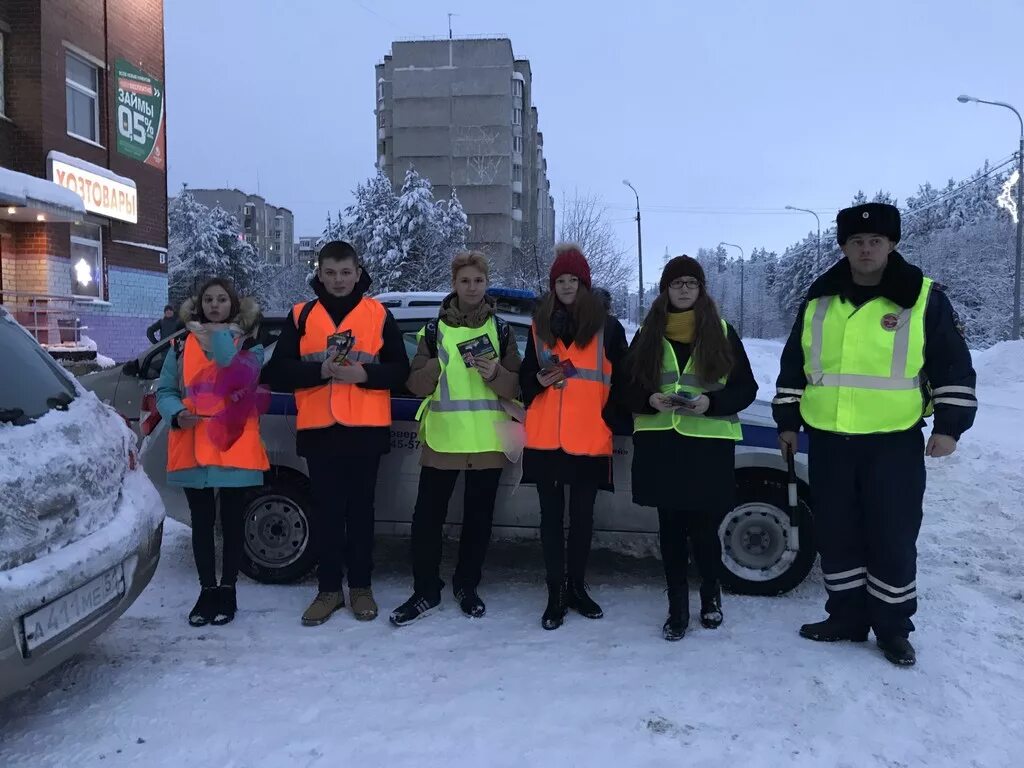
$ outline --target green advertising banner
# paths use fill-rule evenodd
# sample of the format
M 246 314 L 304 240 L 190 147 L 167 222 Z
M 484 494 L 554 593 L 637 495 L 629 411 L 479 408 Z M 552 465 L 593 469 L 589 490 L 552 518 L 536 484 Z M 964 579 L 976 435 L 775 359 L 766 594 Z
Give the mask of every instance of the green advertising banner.
M 164 90 L 160 82 L 124 59 L 117 59 L 115 63 L 115 91 L 117 138 L 117 152 L 162 170 L 165 168 Z

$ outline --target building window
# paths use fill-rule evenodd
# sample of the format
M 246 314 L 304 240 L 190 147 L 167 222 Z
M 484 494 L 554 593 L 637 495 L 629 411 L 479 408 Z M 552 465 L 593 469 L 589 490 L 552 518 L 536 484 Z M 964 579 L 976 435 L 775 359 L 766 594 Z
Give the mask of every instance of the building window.
M 379 80 L 377 86 L 377 96 L 378 100 L 384 100 L 384 80 Z
M 6 115 L 5 104 L 5 91 L 4 87 L 5 81 L 5 34 L 0 30 L 0 115 Z
M 513 209 L 521 209 L 521 193 L 513 193 L 512 198 L 512 205 Z
M 523 174 L 523 168 L 521 164 L 515 163 L 517 164 L 513 164 L 513 182 L 522 182 Z
M 385 128 L 385 116 L 383 112 L 378 112 L 378 128 Z
M 73 225 L 71 229 L 70 248 L 70 260 L 72 295 L 101 299 L 103 294 L 102 285 L 103 275 L 101 227 L 93 225 Z
M 76 137 L 99 143 L 99 75 L 97 67 L 80 57 L 70 52 L 66 52 L 66 101 L 67 133 Z
M 513 136 L 513 152 L 522 154 L 522 136 Z
M 512 79 L 512 92 L 513 96 L 522 98 L 523 94 L 523 81 L 516 79 Z
M 522 125 L 522 109 L 516 107 L 513 111 L 513 125 Z

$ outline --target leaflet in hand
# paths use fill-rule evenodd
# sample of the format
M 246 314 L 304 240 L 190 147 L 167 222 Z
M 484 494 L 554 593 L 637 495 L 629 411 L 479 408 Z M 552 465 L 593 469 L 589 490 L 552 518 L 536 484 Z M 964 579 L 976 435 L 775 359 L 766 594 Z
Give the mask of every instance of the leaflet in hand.
M 488 335 L 484 334 L 483 335 L 458 343 L 457 346 L 465 364 L 470 367 L 470 360 L 475 359 L 497 359 L 498 356 Z
M 330 335 L 327 340 L 327 352 L 328 358 L 336 365 L 340 365 L 344 363 L 355 342 L 355 338 L 351 331 L 347 330 L 340 333 Z
M 665 395 L 673 407 L 678 408 L 693 408 L 695 404 L 700 397 L 700 394 L 684 392 L 678 392 Z

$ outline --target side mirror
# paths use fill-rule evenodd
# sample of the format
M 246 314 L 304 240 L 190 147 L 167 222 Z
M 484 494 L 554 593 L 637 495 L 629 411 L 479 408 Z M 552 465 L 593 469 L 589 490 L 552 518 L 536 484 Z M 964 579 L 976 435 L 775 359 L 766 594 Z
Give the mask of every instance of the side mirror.
M 122 368 L 122 372 L 126 375 L 131 376 L 138 376 L 139 370 L 139 365 L 136 358 L 125 363 Z

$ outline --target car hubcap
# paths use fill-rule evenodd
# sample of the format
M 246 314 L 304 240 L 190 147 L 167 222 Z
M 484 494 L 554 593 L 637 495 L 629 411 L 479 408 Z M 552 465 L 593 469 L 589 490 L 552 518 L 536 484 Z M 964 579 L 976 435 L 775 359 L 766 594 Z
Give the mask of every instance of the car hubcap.
M 283 568 L 297 561 L 308 547 L 308 522 L 304 513 L 291 499 L 281 496 L 263 496 L 252 504 L 247 512 L 245 520 L 245 540 L 247 553 L 252 561 L 262 567 L 273 569 Z
M 729 571 L 742 578 L 754 581 L 769 581 L 786 572 L 794 561 L 797 553 L 787 549 L 790 527 L 789 514 L 776 506 L 760 502 L 753 502 L 738 506 L 724 517 L 719 529 L 723 547 L 723 563 Z

